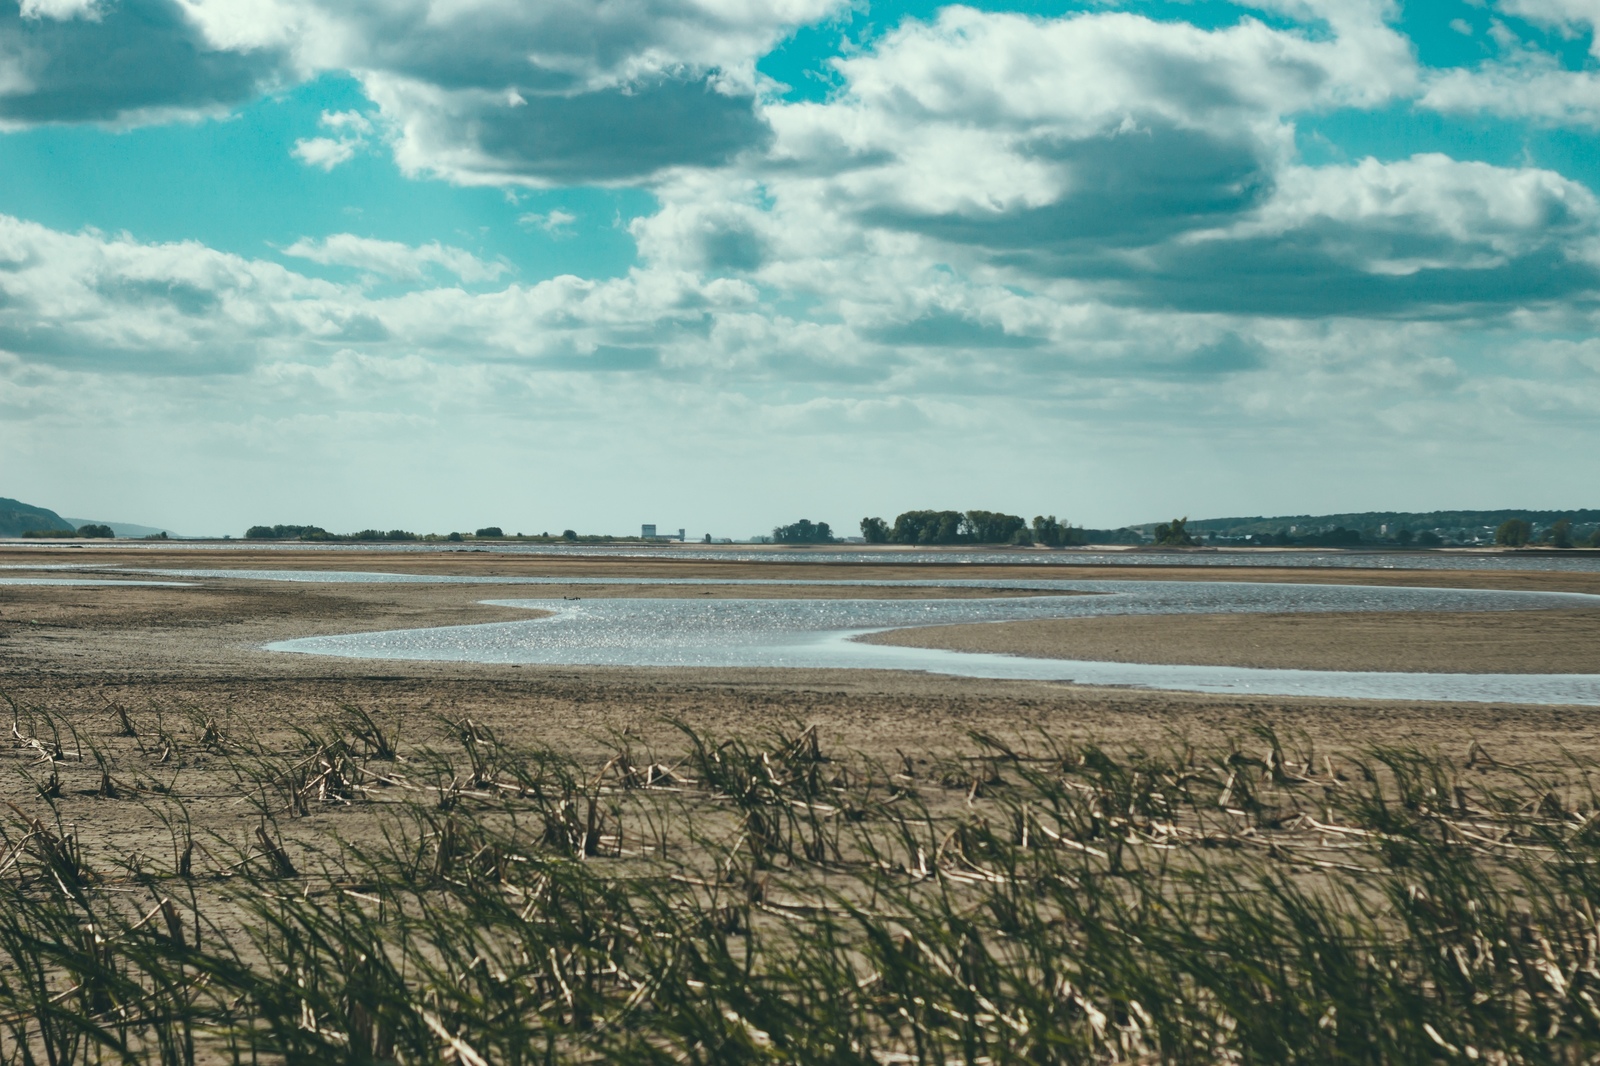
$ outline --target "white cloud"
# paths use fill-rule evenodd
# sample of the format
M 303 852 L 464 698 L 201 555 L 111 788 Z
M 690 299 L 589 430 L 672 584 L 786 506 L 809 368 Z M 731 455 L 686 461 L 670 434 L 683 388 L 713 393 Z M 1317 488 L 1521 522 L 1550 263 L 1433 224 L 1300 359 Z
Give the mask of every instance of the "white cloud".
M 1509 118 L 1524 118 L 1562 126 L 1600 126 L 1600 76 L 1590 71 L 1562 70 L 1547 60 L 1488 65 L 1478 69 L 1452 69 L 1430 76 L 1418 104 L 1423 107 L 1449 114 L 1472 116 L 1488 114 Z
M 395 156 L 407 173 L 435 176 L 463 184 L 507 185 L 636 180 L 678 165 L 717 165 L 762 141 L 766 132 L 755 114 L 755 62 L 791 30 L 840 10 L 846 0 L 625 0 L 599 5 L 583 0 L 548 0 L 536 4 L 490 3 L 419 4 L 408 0 L 377 0 L 359 5 L 314 0 L 183 0 L 188 15 L 219 48 L 286 50 L 302 76 L 330 70 L 355 73 L 393 131 Z
M 329 171 L 353 158 L 356 153 L 366 145 L 368 136 L 372 131 L 372 124 L 366 116 L 356 111 L 333 112 L 323 111 L 319 124 L 334 133 L 334 137 L 305 138 L 297 140 L 291 153 L 306 164 Z
M 934 23 L 907 23 L 865 53 L 838 61 L 842 87 L 825 103 L 772 104 L 765 112 L 778 137 L 769 155 L 728 172 L 683 172 L 655 186 L 662 210 L 632 225 L 643 258 L 661 267 L 750 278 L 779 293 L 802 294 L 893 347 L 936 345 L 1033 353 L 1059 336 L 1037 311 L 1012 298 L 1005 318 L 976 294 L 1023 288 L 1078 307 L 1099 300 L 1196 312 L 1306 315 L 1496 314 L 1594 289 L 1595 200 L 1584 187 L 1548 171 L 1457 162 L 1442 156 L 1313 168 L 1297 163 L 1290 121 L 1301 110 L 1401 99 L 1417 85 L 1408 45 L 1381 22 L 1382 11 L 1332 4 L 1329 33 L 1310 34 L 1247 21 L 1215 32 L 1118 13 L 1048 19 L 947 8 Z M 1238 347 L 1209 350 L 1195 365 L 1245 367 L 1256 355 Z
M 297 140 L 292 150 L 293 155 L 308 165 L 320 167 L 325 170 L 331 170 L 353 158 L 357 147 L 354 142 L 319 137 Z
M 33 0 L 20 4 L 0 5 L 0 110 L 0 129 L 56 122 L 95 122 L 130 125 L 216 114 L 232 104 L 247 100 L 269 85 L 283 72 L 283 55 L 271 49 L 233 50 L 214 48 L 172 0 L 119 0 L 113 3 L 83 3 L 76 0 Z
M 520 224 L 541 230 L 553 237 L 571 236 L 569 228 L 577 219 L 576 215 L 556 208 L 544 213 L 528 212 L 523 214 L 517 219 Z
M 1227 231 L 1194 235 L 1198 238 L 1281 236 L 1329 223 L 1341 227 L 1340 247 L 1370 273 L 1397 275 L 1454 266 L 1478 269 L 1500 266 L 1546 247 L 1580 256 L 1600 229 L 1600 206 L 1588 188 L 1551 171 L 1532 168 L 1506 168 L 1429 153 L 1387 165 L 1369 157 L 1351 166 L 1291 167 L 1279 173 L 1276 193 L 1260 210 Z
M 1288 470 L 1323 470 L 1330 439 L 1350 468 L 1404 447 L 1428 478 L 1472 468 L 1478 485 L 1493 481 L 1498 444 L 1564 418 L 1574 455 L 1600 445 L 1600 432 L 1574 415 L 1579 400 L 1562 400 L 1559 387 L 1592 353 L 1571 345 L 1540 358 L 1497 355 L 1477 323 L 1277 317 L 1132 308 L 1096 299 L 1070 281 L 1033 281 L 984 265 L 962 268 L 929 255 L 924 239 L 841 230 L 769 244 L 751 281 L 656 262 L 604 282 L 569 276 L 475 292 L 425 279 L 387 296 L 187 243 L 151 244 L 90 231 L 70 234 L 0 216 L 0 448 L 16 470 L 63 477 L 114 495 L 124 481 L 181 509 L 162 484 L 220 484 L 205 506 L 234 524 L 301 519 L 337 526 L 450 524 L 450 508 L 503 495 L 507 483 L 531 500 L 592 500 L 595 483 L 626 503 L 579 514 L 620 529 L 638 507 L 683 525 L 753 508 L 801 508 L 813 483 L 830 522 L 955 496 L 989 505 L 1132 521 L 1149 509 L 1228 507 L 1206 465 L 1224 447 L 1230 475 L 1281 485 Z M 1300 175 L 1291 227 L 1315 218 L 1374 223 L 1422 214 L 1438 229 L 1502 226 L 1509 255 L 1558 187 L 1536 174 L 1511 174 L 1513 189 L 1483 204 L 1483 221 L 1441 210 L 1397 175 Z M 305 242 L 304 252 L 368 269 L 428 273 L 441 253 L 355 238 Z M 158 427 L 179 461 L 157 481 L 108 443 Z M 707 460 L 686 477 L 647 445 L 668 437 Z M 280 494 L 265 472 L 294 465 L 318 471 Z M 1427 470 L 1420 448 L 1447 441 L 1450 462 Z M 1501 327 L 1531 353 L 1538 326 Z M 764 486 L 732 503 L 721 490 L 732 482 Z M 1072 486 L 1060 503 L 1039 500 L 1048 484 Z M 383 509 L 425 496 L 426 514 Z M 471 462 L 487 436 L 505 453 Z M 529 514 L 506 522 L 574 524 Z M 684 203 L 674 224 L 697 225 Z M 1411 162 L 1413 183 L 1431 162 Z M 759 215 L 758 199 L 734 198 Z
M 828 198 L 861 214 L 957 220 L 977 227 L 1069 202 L 1083 207 L 1068 225 L 1077 233 L 1120 226 L 1130 239 L 1147 240 L 1150 228 L 1190 227 L 1207 215 L 1228 216 L 1247 209 L 1294 149 L 1286 116 L 1305 109 L 1379 105 L 1410 92 L 1416 75 L 1406 42 L 1380 23 L 1325 39 L 1248 20 L 1216 32 L 1117 12 L 1048 19 L 947 7 L 933 23 L 908 22 L 864 54 L 835 61 L 846 86 L 832 101 L 772 106 L 766 113 L 778 136 L 771 157 L 794 173 L 770 172 L 771 182 L 793 186 L 813 177 L 829 182 Z
M 1158 21 L 1126 13 L 1085 14 L 1053 19 L 948 6 L 931 22 L 908 21 L 865 54 L 835 61 L 849 82 L 849 97 L 867 110 L 970 121 L 997 120 L 1010 129 L 1044 123 L 1063 134 L 1081 136 L 1115 127 L 1126 117 L 1211 126 L 1219 120 L 1252 125 L 1261 119 L 1319 106 L 1376 106 L 1408 90 L 1416 74 L 1407 39 L 1379 21 L 1354 18 L 1336 21 L 1332 38 L 1273 28 L 1251 19 L 1211 32 L 1184 22 Z
M 439 268 L 469 283 L 494 281 L 510 269 L 503 263 L 487 263 L 467 251 L 435 241 L 417 246 L 345 233 L 332 235 L 319 240 L 302 238 L 284 250 L 285 254 L 329 265 L 345 266 L 404 281 L 421 281 L 427 277 L 429 268 Z
M 364 136 L 371 132 L 372 125 L 369 119 L 357 110 L 336 112 L 324 111 L 319 119 L 321 125 L 338 133 L 354 137 Z
M 20 0 L 20 13 L 23 18 L 46 18 L 58 20 L 68 20 L 78 18 L 98 19 L 99 13 L 98 0 Z
M 1557 27 L 1565 32 L 1574 34 L 1585 31 L 1593 33 L 1600 29 L 1600 5 L 1593 0 L 1500 0 L 1497 6 L 1508 14 L 1515 15 L 1535 22 Z M 1591 41 L 1591 52 L 1600 58 L 1600 39 Z
M 756 61 L 791 31 L 840 10 L 848 0 L 548 0 L 537 3 L 472 2 L 427 4 L 406 0 L 124 0 L 100 6 L 80 0 L 28 0 L 9 17 L 0 9 L 0 56 L 17 69 L 0 75 L 0 123 L 23 125 L 54 121 L 146 122 L 213 114 L 278 82 L 333 72 L 359 77 L 394 138 L 396 157 L 408 173 L 441 177 L 464 184 L 533 185 L 580 181 L 634 181 L 680 165 L 717 165 L 764 142 L 766 130 L 756 114 Z M 316 166 L 338 165 L 352 150 L 326 143 L 353 139 L 336 134 L 302 141 L 296 154 Z
M 157 244 L 0 218 L 0 455 L 73 425 L 169 427 L 195 455 L 271 456 L 284 463 L 386 441 L 437 491 L 457 491 L 469 440 L 514 442 L 484 483 L 538 500 L 558 476 L 575 492 L 638 470 L 637 499 L 681 488 L 645 446 L 669 434 L 722 468 L 707 500 L 729 483 L 855 485 L 882 464 L 883 510 L 929 502 L 891 495 L 1103 482 L 1105 500 L 1125 491 L 1133 463 L 1183 511 L 1212 443 L 1265 477 L 1310 461 L 1333 440 L 1348 454 L 1448 441 L 1459 471 L 1542 420 L 1574 417 L 1560 390 L 1594 353 L 1539 345 L 1553 337 L 1590 335 L 1600 247 L 1593 194 L 1551 171 L 1463 162 L 1439 156 L 1309 167 L 1296 156 L 1294 122 L 1306 113 L 1425 100 L 1430 107 L 1544 109 L 1560 123 L 1598 112 L 1584 78 L 1529 55 L 1470 72 L 1422 73 L 1384 4 L 1283 0 L 1271 24 L 1250 17 L 1216 30 L 1107 10 L 1052 19 L 947 7 L 931 21 L 909 20 L 836 62 L 837 90 L 819 102 L 764 100 L 753 61 L 792 27 L 840 9 L 836 0 L 620 0 L 617 4 L 270 0 L 184 0 L 183 14 L 139 46 L 154 71 L 164 48 L 238 62 L 173 106 L 209 109 L 278 78 L 353 70 L 373 102 L 367 111 L 329 112 L 293 154 L 328 170 L 381 145 L 411 174 L 470 184 L 646 183 L 660 208 L 630 224 L 641 259 L 621 276 L 515 282 L 507 266 L 437 240 L 415 245 L 348 234 L 306 236 L 283 254 L 390 280 L 337 283 L 190 243 Z M 55 90 L 23 51 L 0 78 L 0 121 L 33 122 Z M 73 99 L 72 117 L 127 116 L 115 85 Z M 90 56 L 106 46 L 80 22 L 33 21 Z M 578 219 L 558 209 L 524 213 L 520 224 L 559 237 Z M 362 467 L 343 488 L 359 499 L 398 474 Z M 173 8 L 126 0 L 103 19 Z M 1117 476 L 1095 473 L 1096 456 L 1115 452 Z M 1142 517 L 1130 502 L 1106 521 Z
M 1560 57 L 1543 50 L 1537 41 L 1526 40 L 1504 21 L 1497 18 L 1490 21 L 1489 36 L 1498 49 L 1497 57 L 1473 67 L 1452 67 L 1427 73 L 1418 106 L 1453 115 L 1473 116 L 1487 114 L 1560 126 L 1600 126 L 1600 77 L 1591 69 L 1571 69 Z M 1591 54 L 1600 59 L 1600 37 L 1594 34 L 1600 23 L 1600 6 L 1592 0 L 1503 0 L 1497 5 L 1502 12 L 1553 28 L 1566 35 L 1591 34 Z

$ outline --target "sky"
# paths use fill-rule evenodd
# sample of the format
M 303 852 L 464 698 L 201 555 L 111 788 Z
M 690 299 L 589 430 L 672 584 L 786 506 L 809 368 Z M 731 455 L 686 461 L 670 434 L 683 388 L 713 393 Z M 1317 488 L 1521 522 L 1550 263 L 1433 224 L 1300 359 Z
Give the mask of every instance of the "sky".
M 981 3 L 845 0 L 0 0 L 0 493 L 69 514 L 237 536 L 251 523 L 311 523 L 334 529 L 634 532 L 641 523 L 740 538 L 804 516 L 852 533 L 859 518 L 917 508 L 992 509 L 1104 527 L 1168 517 L 1595 505 L 1600 482 L 1600 0 L 1313 0 Z

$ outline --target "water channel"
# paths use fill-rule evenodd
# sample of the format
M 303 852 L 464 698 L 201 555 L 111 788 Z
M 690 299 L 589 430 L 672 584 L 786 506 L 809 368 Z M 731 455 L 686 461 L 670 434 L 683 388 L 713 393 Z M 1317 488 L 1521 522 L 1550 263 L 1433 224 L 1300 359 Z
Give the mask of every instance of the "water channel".
M 1018 588 L 1059 594 L 1004 598 L 881 600 L 859 599 L 506 599 L 483 602 L 549 614 L 521 621 L 303 638 L 268 644 L 272 651 L 360 658 L 520 664 L 637 667 L 888 669 L 985 678 L 1043 680 L 1193 691 L 1358 698 L 1600 705 L 1600 674 L 1465 674 L 1319 671 L 1097 662 L 929 650 L 860 643 L 852 638 L 875 631 L 907 627 L 1115 615 L 1360 611 L 1494 611 L 1600 606 L 1600 597 L 1580 594 L 1393 587 L 1222 582 L 1001 581 L 874 582 L 539 578 L 550 584 L 809 585 Z M 389 575 L 405 581 L 460 580 L 412 575 Z M 529 583 L 529 579 L 479 579 L 479 583 Z

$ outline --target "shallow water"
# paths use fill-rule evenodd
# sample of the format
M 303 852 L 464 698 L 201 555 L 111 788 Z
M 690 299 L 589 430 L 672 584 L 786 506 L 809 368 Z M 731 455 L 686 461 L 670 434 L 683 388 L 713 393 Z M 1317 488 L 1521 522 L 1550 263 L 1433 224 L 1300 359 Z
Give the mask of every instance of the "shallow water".
M 1215 581 L 1145 581 L 991 577 L 926 579 L 769 579 L 765 578 L 506 576 L 414 574 L 375 571 L 167 568 L 130 568 L 124 572 L 197 580 L 216 579 L 322 584 L 399 584 L 521 586 L 798 587 L 969 589 L 1118 595 L 1115 605 L 1102 604 L 1090 613 L 1162 613 L 1249 610 L 1506 610 L 1529 606 L 1600 606 L 1600 597 L 1583 594 L 1344 585 Z
M 547 619 L 307 638 L 270 644 L 269 650 L 364 658 L 534 664 L 652 667 L 829 668 L 914 670 L 974 677 L 1050 680 L 1197 691 L 1366 698 L 1600 704 L 1600 675 L 1503 675 L 1327 672 L 1084 662 L 929 650 L 864 644 L 848 639 L 864 633 L 900 627 L 1125 614 L 1173 614 L 1222 612 L 1504 610 L 1600 605 L 1600 597 L 1572 594 L 1216 582 L 1070 582 L 1103 595 L 954 600 L 712 600 L 698 599 L 492 600 L 490 604 L 553 612 Z

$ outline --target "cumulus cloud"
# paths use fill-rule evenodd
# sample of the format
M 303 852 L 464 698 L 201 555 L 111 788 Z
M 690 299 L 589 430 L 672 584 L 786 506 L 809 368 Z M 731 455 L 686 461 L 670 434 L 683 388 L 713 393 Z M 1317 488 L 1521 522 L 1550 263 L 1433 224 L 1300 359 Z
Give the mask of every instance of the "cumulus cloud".
M 184 114 L 213 112 L 249 98 L 271 82 L 282 69 L 284 54 L 271 48 L 229 49 L 216 47 L 175 0 L 121 0 L 114 4 L 77 3 L 72 0 L 34 0 L 16 7 L 0 8 L 0 127 L 53 122 L 140 122 Z
M 535 94 L 498 87 L 444 88 L 435 83 L 383 74 L 366 75 L 363 88 L 395 128 L 394 157 L 407 174 L 443 178 L 463 185 L 542 185 L 637 181 L 674 166 L 719 166 L 767 141 L 768 129 L 756 114 L 752 94 L 729 89 L 711 77 L 654 76 L 641 83 L 580 92 Z
M 356 111 L 334 112 L 324 111 L 319 124 L 334 136 L 297 139 L 291 153 L 308 165 L 330 170 L 350 160 L 366 145 L 368 136 L 372 131 L 372 125 L 367 117 Z
M 1559 69 L 1554 63 L 1546 59 L 1514 63 L 1492 64 L 1476 70 L 1454 69 L 1432 75 L 1418 103 L 1429 109 L 1455 115 L 1495 115 L 1507 118 L 1524 118 L 1554 125 L 1600 127 L 1600 76 L 1592 72 Z
M 281 262 L 0 217 L 0 451 L 159 426 L 192 454 L 303 463 L 306 454 L 381 454 L 410 488 L 430 460 L 452 490 L 475 464 L 461 449 L 491 433 L 516 460 L 485 475 L 496 494 L 512 478 L 570 476 L 575 492 L 648 461 L 648 444 L 669 433 L 712 462 L 749 463 L 713 484 L 850 484 L 877 476 L 895 492 L 935 492 L 965 476 L 974 485 L 1087 484 L 1101 454 L 1152 455 L 1144 475 L 1180 494 L 1206 481 L 1209 446 L 1226 439 L 1235 459 L 1294 469 L 1327 441 L 1452 444 L 1461 465 L 1542 424 L 1572 426 L 1574 453 L 1600 445 L 1591 414 L 1600 394 L 1594 345 L 1600 261 L 1600 210 L 1587 187 L 1537 166 L 1492 166 L 1432 155 L 1309 166 L 1297 153 L 1295 123 L 1308 113 L 1404 107 L 1593 122 L 1593 76 L 1505 42 L 1496 61 L 1458 72 L 1420 69 L 1390 5 L 1352 0 L 1262 0 L 1268 14 L 1210 29 L 1099 6 L 1055 19 L 951 7 L 866 38 L 835 61 L 830 96 L 790 103 L 755 75 L 755 60 L 795 27 L 842 10 L 844 0 L 559 0 L 538 4 L 396 0 L 29 0 L 0 15 L 0 123 L 130 122 L 218 111 L 266 86 L 340 70 L 357 78 L 371 103 L 325 114 L 291 149 L 304 165 L 332 169 L 369 150 L 390 150 L 407 174 L 470 185 L 645 184 L 658 207 L 629 225 L 639 259 L 607 279 L 562 275 L 531 283 L 459 246 L 316 233 L 281 250 Z M 1501 0 L 1501 10 L 1578 32 L 1588 7 L 1560 0 Z M 522 215 L 530 242 L 572 233 L 574 213 L 551 208 Z M 640 484 L 678 496 L 683 481 L 654 470 Z M 1119 457 L 1113 496 L 1133 477 Z
M 1504 357 L 1462 358 L 1480 342 L 1474 330 L 1441 319 L 1302 317 L 1117 305 L 1069 279 L 1020 281 L 1016 271 L 931 257 L 924 236 L 844 229 L 812 235 L 835 280 L 806 272 L 805 241 L 770 240 L 747 279 L 659 261 L 606 281 L 564 276 L 473 291 L 447 283 L 429 250 L 345 240 L 307 241 L 302 251 L 421 278 L 381 289 L 314 279 L 278 264 L 221 253 L 191 242 L 151 243 L 91 231 L 67 233 L 0 216 L 0 448 L 22 468 L 46 470 L 81 456 L 35 454 L 29 441 L 82 441 L 87 455 L 119 435 L 155 430 L 230 485 L 242 463 L 306 464 L 312 456 L 382 454 L 405 478 L 362 468 L 329 506 L 370 507 L 421 482 L 452 492 L 472 465 L 466 446 L 491 434 L 513 455 L 478 488 L 543 469 L 571 472 L 573 499 L 616 470 L 635 470 L 649 442 L 669 434 L 699 454 L 743 457 L 703 486 L 714 501 L 729 478 L 765 486 L 778 469 L 785 479 L 770 505 L 786 511 L 794 485 L 819 477 L 829 493 L 883 476 L 878 495 L 860 506 L 894 508 L 880 493 L 937 493 L 956 483 L 1019 494 L 1010 506 L 1035 506 L 1043 464 L 1080 499 L 1100 453 L 1116 448 L 1119 484 L 1136 468 L 1164 491 L 1207 476 L 1206 448 L 1224 436 L 1249 461 L 1304 463 L 1292 442 L 1378 441 L 1387 455 L 1400 444 L 1450 438 L 1458 465 L 1551 418 L 1571 420 L 1574 448 L 1597 443 L 1590 414 L 1600 378 L 1564 392 L 1593 346 L 1532 344 L 1536 330 L 1587 336 L 1595 323 L 1521 321 L 1523 345 Z M 1415 214 L 1440 233 L 1482 231 L 1479 254 L 1516 260 L 1538 244 L 1524 231 L 1538 217 L 1557 230 L 1581 221 L 1582 205 L 1556 213 L 1563 188 L 1538 172 L 1511 175 L 1512 191 L 1485 199 L 1480 218 L 1441 211 L 1404 177 L 1383 172 L 1286 174 L 1278 214 L 1254 220 L 1266 234 L 1304 230 L 1313 218 L 1380 228 Z M 734 188 L 730 199 L 755 214 L 724 217 L 727 226 L 758 221 L 763 202 Z M 1358 245 L 1359 262 L 1394 267 L 1394 249 Z M 685 484 L 659 470 L 640 481 L 668 484 L 680 498 Z M 1146 471 L 1137 458 L 1152 439 L 1161 445 Z M 796 460 L 795 433 L 818 440 Z M 710 196 L 713 181 L 673 190 Z M 774 277 L 811 279 L 779 290 Z
M 755 62 L 790 31 L 841 9 L 846 0 L 627 0 L 599 5 L 583 0 L 551 0 L 535 4 L 419 4 L 409 0 L 379 0 L 358 4 L 320 0 L 121 0 L 114 4 L 69 0 L 28 0 L 0 17 L 0 122 L 138 121 L 212 112 L 249 98 L 271 82 L 332 71 L 357 75 L 393 133 L 396 158 L 408 172 L 469 184 L 538 184 L 633 181 L 670 167 L 718 165 L 764 143 L 769 133 L 757 110 Z M 348 133 L 302 138 L 295 153 L 310 165 L 332 167 L 348 159 L 360 143 Z
M 352 4 L 318 0 L 183 0 L 187 14 L 217 48 L 289 51 L 300 72 L 347 71 L 355 73 L 393 132 L 396 158 L 407 172 L 469 184 L 541 184 L 640 180 L 669 167 L 718 165 L 764 141 L 768 133 L 756 110 L 755 62 L 793 28 L 815 21 L 844 6 L 844 0 L 627 0 L 599 5 L 583 0 L 553 0 L 536 4 L 424 5 L 405 0 Z M 321 145 L 310 149 L 321 160 L 334 158 L 340 150 Z
M 836 61 L 845 89 L 828 102 L 777 106 L 767 112 L 777 133 L 770 181 L 797 187 L 808 179 L 828 182 L 826 198 L 868 223 L 996 249 L 1077 245 L 1137 247 L 1249 211 L 1271 192 L 1275 172 L 1292 156 L 1292 130 L 1283 116 L 1309 108 L 1378 105 L 1409 90 L 1414 74 L 1406 43 L 1380 22 L 1346 38 L 1271 28 L 1253 20 L 1215 31 L 1116 12 L 1048 19 L 949 7 L 930 23 L 908 22 L 867 53 Z
M 1274 195 L 1226 229 L 1195 232 L 1147 251 L 1142 270 L 1121 271 L 1112 288 L 1134 302 L 1164 300 L 1189 309 L 1274 314 L 1490 314 L 1529 304 L 1549 303 L 1600 288 L 1600 273 L 1590 251 L 1600 229 L 1600 211 L 1590 190 L 1553 172 L 1529 168 L 1503 168 L 1430 154 L 1386 165 L 1370 158 L 1350 166 L 1290 167 L 1279 173 Z
M 1298 14 L 1323 18 L 1322 30 L 1273 27 L 1248 19 L 1216 31 L 1113 12 L 1046 19 L 952 7 L 930 22 L 909 21 L 865 52 L 836 61 L 842 87 L 827 101 L 772 105 L 765 112 L 777 135 L 768 155 L 727 173 L 685 174 L 657 185 L 662 211 L 633 225 L 641 253 L 649 262 L 713 274 L 749 276 L 775 288 L 835 301 L 846 318 L 874 292 L 929 293 L 914 305 L 886 297 L 859 321 L 865 336 L 887 344 L 1025 350 L 1040 344 L 1041 323 L 1002 322 L 948 294 L 933 298 L 934 264 L 1067 298 L 1204 312 L 1287 315 L 1494 314 L 1595 289 L 1593 248 L 1600 216 L 1588 189 L 1549 171 L 1458 162 L 1443 156 L 1311 168 L 1297 162 L 1292 122 L 1298 112 L 1404 100 L 1420 84 L 1409 44 L 1386 23 L 1382 5 L 1333 4 Z
M 270 264 L 217 252 L 195 242 L 148 244 L 93 232 L 69 234 L 7 216 L 0 218 L 0 348 L 35 363 L 147 374 L 231 372 L 251 361 L 250 335 L 311 336 L 337 334 L 348 322 L 350 309 L 338 301 L 339 289 Z
M 1498 54 L 1478 65 L 1427 71 L 1418 106 L 1451 115 L 1466 116 L 1488 114 L 1510 119 L 1531 120 L 1544 125 L 1590 127 L 1600 126 L 1600 80 L 1593 69 L 1574 69 L 1562 57 L 1543 50 L 1542 43 L 1519 34 L 1502 19 L 1493 19 L 1488 32 Z M 1497 5 L 1503 13 L 1553 29 L 1564 36 L 1590 35 L 1590 54 L 1600 59 L 1600 39 L 1595 32 L 1600 23 L 1600 10 L 1589 0 L 1503 0 Z
M 1500 0 L 1498 7 L 1507 13 L 1539 23 L 1556 27 L 1567 33 L 1589 32 L 1593 34 L 1600 29 L 1600 9 L 1590 0 Z M 1591 40 L 1591 53 L 1600 58 L 1600 39 Z
M 438 242 L 414 246 L 342 234 L 297 242 L 285 252 L 298 258 L 376 273 L 408 284 L 406 291 L 376 298 L 361 286 L 318 280 L 273 263 L 216 251 L 194 242 L 152 243 L 90 231 L 69 234 L 0 214 L 0 348 L 33 364 L 141 374 L 229 374 L 260 363 L 317 361 L 347 347 L 387 357 L 422 355 L 445 361 L 508 361 L 546 368 L 600 366 L 624 350 L 637 352 L 703 341 L 718 314 L 750 308 L 756 296 L 749 286 L 719 278 L 709 281 L 672 271 L 645 272 L 601 282 L 567 276 L 475 294 L 439 281 L 437 271 L 471 281 L 494 281 L 508 269 Z
M 21 15 L 25 18 L 47 18 L 59 20 L 82 18 L 98 19 L 100 12 L 96 0 L 21 0 L 19 7 Z
M 438 268 L 466 282 L 494 281 L 509 271 L 504 263 L 487 263 L 465 250 L 435 241 L 418 246 L 344 233 L 317 239 L 302 238 L 283 250 L 284 254 L 328 265 L 345 266 L 398 280 L 420 282 L 427 277 L 431 268 Z
M 528 212 L 521 215 L 518 220 L 521 225 L 539 229 L 554 238 L 570 236 L 569 226 L 577 220 L 577 215 L 558 209 L 553 209 L 547 213 Z
M 318 137 L 297 140 L 292 150 L 292 154 L 306 164 L 326 170 L 331 170 L 353 158 L 358 147 L 355 142 L 330 138 Z

